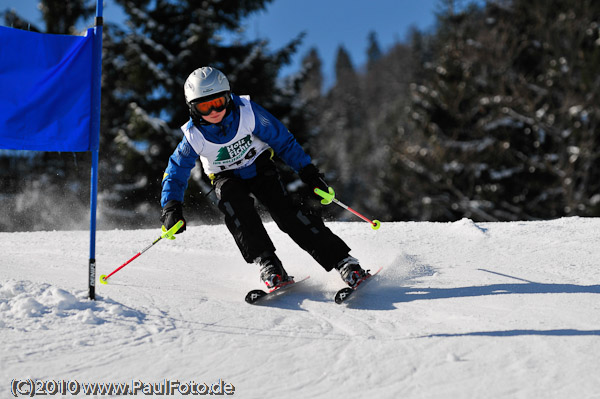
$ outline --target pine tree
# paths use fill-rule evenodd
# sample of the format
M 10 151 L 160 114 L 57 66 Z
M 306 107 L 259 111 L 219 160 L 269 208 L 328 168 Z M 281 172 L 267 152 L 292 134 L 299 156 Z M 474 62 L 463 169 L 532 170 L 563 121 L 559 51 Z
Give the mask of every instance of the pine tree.
M 315 156 L 322 165 L 322 169 L 328 173 L 329 183 L 335 186 L 340 197 L 351 201 L 353 197 L 355 188 L 354 160 L 360 153 L 359 136 L 362 124 L 362 110 L 360 100 L 361 95 L 359 77 L 355 70 L 349 54 L 341 45 L 338 49 L 335 64 L 335 71 L 336 81 L 333 87 L 326 96 L 324 101 L 326 105 L 321 111 L 320 121 L 321 129 L 315 145 L 319 152 Z
M 323 84 L 322 62 L 317 51 L 313 46 L 301 61 L 302 68 L 301 72 L 304 76 L 300 86 L 299 94 L 301 99 L 304 101 L 311 101 L 322 96 Z
M 46 33 L 67 34 L 78 34 L 77 23 L 83 20 L 87 20 L 95 14 L 95 2 L 91 2 L 86 0 L 71 0 L 65 1 L 43 0 L 39 3 L 46 29 Z
M 587 99 L 595 95 L 593 80 L 586 80 L 592 84 L 582 91 L 583 74 L 594 76 L 592 60 L 597 60 L 597 49 L 590 45 L 595 39 L 593 15 L 598 15 L 594 2 L 578 2 L 577 6 L 560 1 L 550 2 L 516 2 L 489 3 L 484 9 L 467 8 L 459 13 L 442 13 L 431 51 L 431 59 L 423 63 L 425 73 L 421 82 L 413 86 L 413 105 L 411 109 L 414 126 L 426 139 L 409 158 L 414 170 L 429 183 L 425 192 L 433 219 L 451 220 L 461 217 L 471 217 L 481 220 L 510 220 L 557 217 L 570 214 L 586 213 L 592 202 L 594 185 L 589 178 L 598 172 L 592 165 L 597 157 L 597 143 L 594 113 Z M 583 154 L 583 147 L 591 149 Z
M 377 38 L 377 34 L 373 31 L 368 33 L 367 62 L 367 66 L 370 67 L 375 63 L 381 58 L 382 54 Z

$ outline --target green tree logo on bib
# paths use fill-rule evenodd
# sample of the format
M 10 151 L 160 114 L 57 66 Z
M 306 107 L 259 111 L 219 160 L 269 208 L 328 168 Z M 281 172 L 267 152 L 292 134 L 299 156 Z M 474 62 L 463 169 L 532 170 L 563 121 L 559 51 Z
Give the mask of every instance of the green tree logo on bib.
M 251 135 L 248 135 L 236 142 L 220 149 L 214 162 L 214 165 L 218 165 L 236 162 L 244 157 L 247 152 L 251 147 L 252 143 Z

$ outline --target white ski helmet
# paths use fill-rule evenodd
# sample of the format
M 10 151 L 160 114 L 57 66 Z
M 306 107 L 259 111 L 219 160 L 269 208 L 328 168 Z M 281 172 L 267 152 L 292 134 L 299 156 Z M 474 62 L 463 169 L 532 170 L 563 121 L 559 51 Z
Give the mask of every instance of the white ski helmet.
M 212 99 L 217 97 L 225 92 L 228 104 L 230 100 L 230 85 L 228 79 L 222 72 L 215 68 L 211 67 L 201 67 L 192 72 L 185 81 L 184 86 L 184 93 L 186 102 L 190 110 L 191 115 L 201 120 L 201 116 L 196 109 L 194 104 Z

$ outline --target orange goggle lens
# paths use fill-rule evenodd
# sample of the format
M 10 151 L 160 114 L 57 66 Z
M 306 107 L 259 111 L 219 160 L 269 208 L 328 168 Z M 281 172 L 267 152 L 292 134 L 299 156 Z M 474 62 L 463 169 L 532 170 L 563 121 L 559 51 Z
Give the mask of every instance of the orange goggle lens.
M 226 108 L 227 102 L 226 96 L 222 96 L 208 101 L 202 102 L 195 104 L 195 108 L 201 115 L 206 116 L 210 114 L 213 110 L 219 112 L 223 111 Z

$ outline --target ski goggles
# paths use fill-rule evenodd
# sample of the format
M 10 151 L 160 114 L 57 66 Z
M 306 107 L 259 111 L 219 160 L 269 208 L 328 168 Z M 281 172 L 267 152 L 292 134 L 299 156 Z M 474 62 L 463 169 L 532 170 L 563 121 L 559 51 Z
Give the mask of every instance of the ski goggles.
M 212 111 L 220 112 L 224 110 L 227 106 L 229 101 L 229 97 L 226 93 L 220 96 L 207 101 L 200 102 L 193 104 L 196 110 L 203 116 L 207 116 L 212 113 Z

